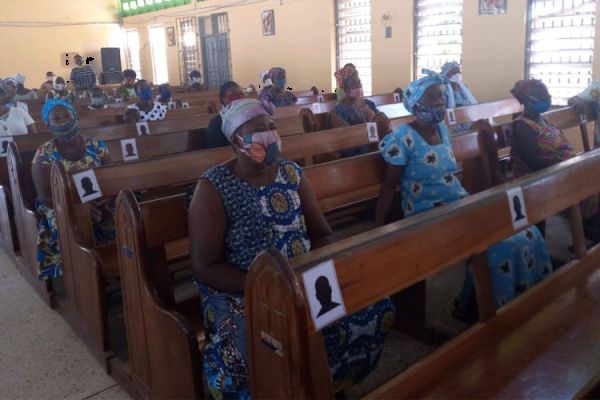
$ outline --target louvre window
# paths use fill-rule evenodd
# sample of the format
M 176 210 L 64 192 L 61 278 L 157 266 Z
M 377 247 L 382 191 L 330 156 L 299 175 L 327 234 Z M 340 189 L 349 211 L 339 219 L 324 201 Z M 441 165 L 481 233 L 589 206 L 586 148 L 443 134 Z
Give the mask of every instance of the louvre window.
M 595 30 L 596 0 L 530 0 L 529 6 L 527 56 L 527 77 L 541 79 L 548 87 L 555 105 L 565 105 L 568 99 L 581 91 L 591 82 L 592 74 Z
M 421 77 L 423 68 L 438 71 L 443 64 L 449 61 L 461 62 L 462 55 L 463 0 L 415 0 L 415 77 Z
M 191 4 L 192 0 L 118 0 L 118 13 L 121 17 L 125 17 L 135 15 L 151 12 L 169 8 L 187 4 Z
M 370 95 L 372 90 L 371 16 L 371 0 L 336 0 L 337 22 L 337 58 L 338 67 L 341 67 L 348 63 L 354 64 L 358 70 L 365 95 Z
M 177 20 L 180 69 L 180 79 L 182 84 L 188 81 L 190 72 L 196 69 L 199 69 L 199 59 L 197 39 L 197 33 L 198 31 L 196 18 L 183 18 Z

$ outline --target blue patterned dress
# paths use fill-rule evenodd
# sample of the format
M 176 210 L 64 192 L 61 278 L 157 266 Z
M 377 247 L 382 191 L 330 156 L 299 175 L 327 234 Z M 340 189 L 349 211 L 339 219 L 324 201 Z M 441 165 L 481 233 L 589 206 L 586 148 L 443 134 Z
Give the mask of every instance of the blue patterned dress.
M 224 251 L 225 262 L 247 272 L 253 259 L 262 251 L 273 245 L 285 256 L 290 258 L 310 251 L 311 245 L 307 232 L 298 192 L 302 169 L 291 161 L 281 161 L 277 178 L 272 184 L 258 188 L 242 181 L 223 166 L 216 166 L 202 176 L 214 185 L 222 200 L 228 224 L 225 236 Z M 247 342 L 245 326 L 244 296 L 220 292 L 199 283 L 208 340 L 204 360 L 204 370 L 212 396 L 216 398 L 250 398 L 247 365 Z M 335 389 L 339 390 L 366 377 L 377 364 L 386 334 L 393 324 L 394 308 L 390 300 L 385 299 L 323 329 L 328 358 Z M 188 205 L 190 199 L 191 189 L 188 193 Z
M 430 145 L 409 125 L 403 125 L 383 139 L 380 144 L 380 150 L 386 162 L 392 165 L 405 166 L 400 182 L 403 214 L 407 217 L 456 201 L 469 195 L 456 177 L 457 164 L 452 151 L 450 137 L 447 128 L 443 122 L 437 125 L 443 143 L 436 145 Z M 487 255 L 496 305 L 500 307 L 515 298 L 521 293 L 547 276 L 553 271 L 549 253 L 542 235 L 534 225 L 488 248 Z M 468 268 L 464 286 L 459 297 L 460 303 L 466 308 L 472 307 L 475 297 L 472 270 Z
M 37 251 L 38 279 L 44 280 L 57 278 L 62 275 L 60 250 L 58 238 L 58 230 L 55 210 L 48 207 L 36 198 L 35 206 L 40 218 L 38 224 L 38 240 Z M 45 143 L 38 148 L 33 160 L 33 164 L 52 165 L 53 161 L 60 161 L 68 173 L 94 168 L 101 166 L 104 158 L 108 152 L 106 145 L 103 141 L 84 137 L 86 151 L 80 160 L 72 161 L 65 159 L 56 146 L 56 138 Z M 115 239 L 114 221 L 111 219 L 92 224 L 97 244 L 103 244 Z

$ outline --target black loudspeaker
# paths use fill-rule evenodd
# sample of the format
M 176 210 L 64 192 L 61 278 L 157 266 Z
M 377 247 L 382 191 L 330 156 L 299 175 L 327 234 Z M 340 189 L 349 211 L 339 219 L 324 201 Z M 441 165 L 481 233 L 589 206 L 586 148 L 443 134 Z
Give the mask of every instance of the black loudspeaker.
M 108 72 L 121 71 L 121 67 L 120 48 L 101 48 L 102 69 L 104 72 Z
M 117 84 L 122 82 L 122 73 L 119 71 L 115 71 L 113 72 L 102 72 L 101 75 L 101 83 L 104 84 Z

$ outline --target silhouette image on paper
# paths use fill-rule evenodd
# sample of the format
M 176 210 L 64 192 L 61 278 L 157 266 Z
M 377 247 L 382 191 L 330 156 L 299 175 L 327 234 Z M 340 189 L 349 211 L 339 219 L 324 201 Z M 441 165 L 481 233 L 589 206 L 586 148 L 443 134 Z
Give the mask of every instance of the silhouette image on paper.
M 146 126 L 145 125 L 141 125 L 140 127 L 140 131 L 142 136 L 147 135 L 148 135 Z
M 137 156 L 136 155 L 134 151 L 134 148 L 132 144 L 133 143 L 126 143 L 125 147 L 126 153 L 125 157 Z
M 321 309 L 318 314 L 317 318 L 327 313 L 340 305 L 340 304 L 332 301 L 332 289 L 329 282 L 328 278 L 325 276 L 319 276 L 315 282 L 316 297 L 321 305 Z
M 370 137 L 375 138 L 376 136 L 375 127 L 371 126 L 369 128 L 369 133 Z
M 84 190 L 85 192 L 82 197 L 86 197 L 91 195 L 97 193 L 98 191 L 94 189 L 94 186 L 92 180 L 88 177 L 83 177 L 81 180 L 81 186 Z
M 515 195 L 513 198 L 513 207 L 516 215 L 515 219 L 515 223 L 516 222 L 526 217 L 522 214 L 522 207 L 521 202 L 518 196 Z

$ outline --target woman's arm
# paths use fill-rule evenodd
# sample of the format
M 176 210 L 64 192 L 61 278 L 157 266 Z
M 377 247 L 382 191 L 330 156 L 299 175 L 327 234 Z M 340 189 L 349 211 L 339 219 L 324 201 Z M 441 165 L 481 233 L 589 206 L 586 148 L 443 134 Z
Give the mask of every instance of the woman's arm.
M 219 291 L 237 294 L 244 294 L 245 273 L 224 262 L 224 244 L 227 221 L 220 196 L 212 184 L 202 178 L 197 186 L 190 204 L 188 219 L 188 223 L 190 235 L 190 253 L 193 275 L 197 281 Z
M 311 241 L 311 248 L 313 249 L 327 245 L 335 240 L 330 226 L 323 214 L 320 208 L 310 185 L 306 177 L 302 177 L 298 190 L 301 204 L 307 227 L 308 235 Z
M 516 121 L 514 125 L 513 142 L 512 146 L 513 146 L 515 154 L 519 156 L 531 169 L 536 171 L 553 165 L 561 161 L 559 160 L 540 159 L 538 151 L 538 147 L 535 133 L 528 125 L 521 121 Z
M 50 178 L 51 170 L 51 166 L 47 164 L 34 163 L 32 166 L 32 178 L 37 197 L 42 203 L 48 207 L 53 208 L 53 203 Z
M 389 164 L 386 164 L 384 175 L 384 180 L 381 188 L 379 197 L 376 208 L 375 221 L 376 226 L 380 226 L 384 225 L 389 214 L 393 201 L 394 196 L 401 177 L 404 170 L 404 166 L 397 166 Z

